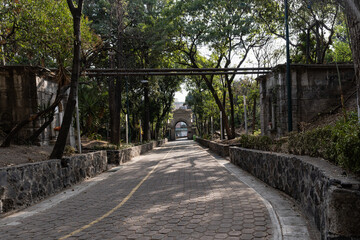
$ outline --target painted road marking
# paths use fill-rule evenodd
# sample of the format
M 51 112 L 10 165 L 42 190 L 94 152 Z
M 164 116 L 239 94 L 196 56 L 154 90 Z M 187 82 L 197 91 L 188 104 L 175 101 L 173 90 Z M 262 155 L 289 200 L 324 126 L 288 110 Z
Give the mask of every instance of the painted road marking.
M 74 231 L 67 235 L 60 238 L 59 239 L 59 240 L 63 240 L 68 238 L 78 233 L 79 233 L 95 224 L 101 221 L 113 213 L 124 205 L 133 195 L 140 187 L 150 176 L 156 169 L 159 165 L 161 161 L 159 161 L 153 168 L 141 181 L 135 188 L 133 188 L 131 192 L 124 198 L 122 202 L 121 202 L 115 207 L 106 213 L 102 216 L 98 218 L 90 223 Z M 170 150 L 161 160 L 165 159 L 168 155 L 173 149 L 174 148 L 173 146 Z

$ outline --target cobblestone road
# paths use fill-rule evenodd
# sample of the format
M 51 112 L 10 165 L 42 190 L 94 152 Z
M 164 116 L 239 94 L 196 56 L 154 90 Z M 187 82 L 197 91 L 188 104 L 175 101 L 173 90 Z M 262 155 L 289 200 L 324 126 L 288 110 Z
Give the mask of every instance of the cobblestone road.
M 122 167 L 115 173 L 75 196 L 63 201 L 59 204 L 9 225 L 0 224 L 0 239 L 152 239 L 272 239 L 274 234 L 270 215 L 264 203 L 258 194 L 231 174 L 206 152 L 191 141 L 169 142 L 165 147 L 159 148 Z

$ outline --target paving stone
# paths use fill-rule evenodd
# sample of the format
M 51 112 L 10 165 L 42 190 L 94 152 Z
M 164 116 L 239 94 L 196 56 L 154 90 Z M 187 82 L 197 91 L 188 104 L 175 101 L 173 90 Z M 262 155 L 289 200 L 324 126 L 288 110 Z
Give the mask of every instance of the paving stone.
M 272 239 L 272 231 L 269 235 L 268 229 L 273 229 L 269 213 L 263 201 L 259 195 L 232 175 L 206 152 L 190 141 L 171 143 L 148 154 L 141 156 L 126 164 L 116 172 L 112 173 L 107 179 L 98 182 L 86 190 L 86 194 L 79 194 L 63 201 L 62 203 L 22 220 L 20 226 L 6 226 L 6 233 L 2 235 L 1 240 L 18 238 L 16 239 L 57 239 L 66 235 L 101 217 L 121 202 L 158 163 L 157 168 L 150 176 L 133 194 L 124 205 L 88 228 L 75 235 L 70 239 L 78 239 L 87 237 L 91 239 L 234 239 L 251 239 L 258 236 L 264 239 Z M 5 227 L 0 224 L 0 233 L 4 232 Z

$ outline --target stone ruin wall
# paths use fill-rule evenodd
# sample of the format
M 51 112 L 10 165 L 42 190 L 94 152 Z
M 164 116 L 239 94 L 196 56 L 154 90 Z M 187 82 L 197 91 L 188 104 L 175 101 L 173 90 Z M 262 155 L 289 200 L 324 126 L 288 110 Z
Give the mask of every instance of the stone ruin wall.
M 0 130 L 7 133 L 18 123 L 38 111 L 40 106 L 47 106 L 56 98 L 57 83 L 53 82 L 49 72 L 42 68 L 27 66 L 8 66 L 4 67 L 0 67 Z M 61 114 L 57 113 L 55 116 L 55 121 L 44 131 L 40 137 L 40 144 L 47 144 L 57 136 L 54 130 L 55 125 L 59 125 Z M 41 119 L 25 126 L 20 132 L 17 137 L 22 140 L 32 135 L 35 130 L 40 127 L 45 120 Z
M 309 122 L 316 118 L 321 113 L 327 113 L 341 104 L 340 99 L 340 87 L 338 77 L 337 69 L 336 65 L 302 65 L 296 64 L 291 67 L 292 85 L 292 103 L 293 125 L 293 130 L 298 131 L 300 125 L 304 122 Z M 285 65 L 279 65 L 273 69 L 273 72 L 265 76 L 259 77 L 261 114 L 260 114 L 262 134 L 276 137 L 280 137 L 287 133 L 288 119 L 286 81 L 285 74 L 286 70 Z M 355 82 L 353 65 L 338 65 L 340 73 L 341 84 L 345 99 L 350 95 L 354 93 Z

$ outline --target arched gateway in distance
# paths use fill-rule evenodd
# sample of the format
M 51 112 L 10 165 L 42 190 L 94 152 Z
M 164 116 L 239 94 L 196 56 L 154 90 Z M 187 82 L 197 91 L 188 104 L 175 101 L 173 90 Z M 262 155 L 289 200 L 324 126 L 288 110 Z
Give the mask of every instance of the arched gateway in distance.
M 186 124 L 187 132 L 187 137 L 189 140 L 194 138 L 193 137 L 194 133 L 192 125 L 192 117 L 193 113 L 191 109 L 177 109 L 173 111 L 173 118 L 169 124 L 170 132 L 170 140 L 176 140 L 176 125 L 181 122 L 183 122 Z

